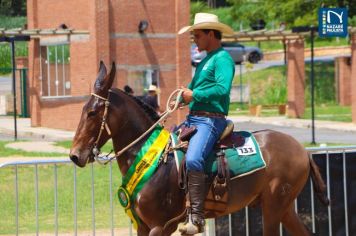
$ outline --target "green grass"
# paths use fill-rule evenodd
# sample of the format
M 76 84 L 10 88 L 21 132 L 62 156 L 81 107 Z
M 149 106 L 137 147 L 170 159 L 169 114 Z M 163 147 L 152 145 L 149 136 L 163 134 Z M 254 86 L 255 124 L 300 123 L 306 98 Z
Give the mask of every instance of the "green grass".
M 250 72 L 242 74 L 242 84 L 250 84 L 251 104 L 285 104 L 287 96 L 285 73 L 286 68 L 283 66 L 274 66 L 266 69 Z M 235 75 L 233 83 L 235 85 L 239 85 L 240 79 L 239 75 Z
M 323 104 L 315 107 L 315 119 L 318 120 L 332 121 L 345 122 L 352 122 L 351 111 L 351 106 L 343 106 L 332 104 Z M 230 106 L 229 115 L 250 115 L 247 104 L 240 105 L 240 103 L 231 103 Z M 274 108 L 267 109 L 262 107 L 261 117 L 278 116 L 282 116 L 278 112 L 277 108 L 273 109 Z M 303 114 L 302 119 L 311 119 L 311 107 L 306 107 L 304 115 Z
M 33 166 L 29 167 L 23 167 L 21 166 L 17 168 L 18 179 L 19 233 L 22 234 L 36 232 L 35 207 L 36 200 L 35 195 L 35 171 Z M 58 228 L 59 232 L 73 232 L 74 226 L 74 218 L 73 214 L 74 210 L 74 169 L 71 164 L 57 164 L 57 181 L 58 191 L 57 195 L 58 203 Z M 55 195 L 54 191 L 55 181 L 54 166 L 44 166 L 38 165 L 38 187 L 39 191 L 38 196 L 38 208 L 39 228 L 41 233 L 48 232 L 54 232 L 55 228 L 55 206 L 54 201 Z M 0 172 L 0 206 L 2 217 L 0 224 L 0 234 L 14 234 L 16 231 L 15 218 L 16 211 L 15 180 L 15 171 L 14 167 L 3 167 Z M 110 210 L 110 199 L 109 166 L 102 167 L 96 164 L 94 167 L 95 217 L 95 225 L 98 229 L 109 228 L 111 219 Z M 91 203 L 91 170 L 90 166 L 83 169 L 76 168 L 77 188 L 77 221 L 78 231 L 90 230 L 92 219 L 91 214 L 92 210 Z M 114 224 L 116 228 L 121 227 L 128 227 L 128 219 L 118 201 L 116 195 L 116 191 L 121 182 L 121 176 L 116 164 L 113 163 L 113 184 L 112 188 L 114 211 Z
M 343 106 L 331 104 L 326 104 L 319 106 L 315 107 L 315 119 L 318 120 L 341 121 L 339 122 L 352 122 L 351 111 L 351 107 L 349 106 Z M 311 119 L 311 108 L 307 107 L 305 112 L 302 118 L 305 119 Z
M 11 47 L 9 43 L 0 43 L 0 74 L 5 74 L 10 73 L 9 68 L 11 69 L 12 68 L 11 59 Z M 27 56 L 28 54 L 28 50 L 27 43 L 25 42 L 16 42 L 15 45 L 15 51 L 16 57 L 23 56 Z M 4 70 L 5 68 L 5 72 Z
M 0 15 L 0 28 L 4 28 L 8 29 L 15 28 L 23 28 L 27 21 L 27 18 L 24 16 L 15 16 L 17 17 L 12 16 L 8 16 Z
M 249 112 L 249 108 L 248 104 L 242 104 L 238 102 L 232 102 L 234 103 L 230 103 L 229 111 L 229 115 L 250 115 Z M 278 109 L 276 108 L 263 108 L 261 114 L 262 117 L 275 116 L 280 116 L 280 114 L 278 114 Z
M 11 72 L 11 71 L 6 70 L 6 68 L 10 68 L 12 67 L 11 62 L 11 48 L 9 43 L 0 43 L 0 74 L 7 74 Z M 9 29 L 14 28 L 21 28 L 25 25 L 26 21 L 26 17 L 14 17 L 4 16 L 0 15 L 0 28 L 5 28 Z M 15 45 L 15 52 L 17 57 L 20 56 L 26 56 L 28 55 L 28 51 L 27 42 L 16 42 Z
M 53 157 L 66 156 L 66 154 L 53 152 L 29 152 L 17 149 L 8 148 L 5 146 L 9 143 L 13 143 L 13 141 L 0 141 L 0 158 L 3 157 Z M 72 142 L 71 140 L 66 140 L 68 141 L 64 141 L 56 142 L 55 145 L 69 149 L 70 149 Z M 111 151 L 112 147 L 112 143 L 113 142 L 109 141 L 102 147 L 101 151 L 104 153 L 108 153 Z M 20 141 L 23 142 L 25 141 Z
M 13 143 L 13 141 L 0 141 L 0 158 L 3 157 L 10 157 L 8 156 L 15 157 L 55 157 L 64 156 L 64 154 L 63 153 L 47 152 L 29 152 L 17 149 L 15 149 L 4 147 L 9 143 Z
M 242 75 L 242 84 L 250 84 L 251 104 L 261 104 L 265 105 L 278 104 L 285 104 L 287 100 L 287 91 L 286 68 L 285 66 L 274 66 L 261 70 L 249 72 Z M 315 102 L 320 105 L 326 103 L 336 103 L 334 80 L 334 62 L 314 62 Z M 310 105 L 310 74 L 311 68 L 310 63 L 305 63 L 305 101 L 307 105 Z M 240 81 L 240 75 L 236 74 L 233 83 L 235 85 L 239 85 Z M 242 66 L 248 66 L 247 64 Z
M 72 140 L 66 140 L 64 141 L 55 142 L 57 143 L 55 145 L 69 149 L 70 149 L 70 148 L 72 144 Z M 112 147 L 112 142 L 110 139 L 101 149 L 102 152 L 104 153 L 108 153 L 112 150 L 113 146 Z
M 332 147 L 343 146 L 347 146 L 351 144 L 340 143 L 317 143 L 313 144 L 309 142 L 305 142 L 301 144 L 305 147 L 321 147 L 321 144 L 325 147 Z

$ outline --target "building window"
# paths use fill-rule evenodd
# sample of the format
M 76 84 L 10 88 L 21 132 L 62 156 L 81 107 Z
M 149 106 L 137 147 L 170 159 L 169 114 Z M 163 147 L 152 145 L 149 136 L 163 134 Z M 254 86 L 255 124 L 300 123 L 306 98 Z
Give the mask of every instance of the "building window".
M 53 97 L 70 96 L 71 92 L 70 73 L 70 55 L 69 44 L 59 44 L 55 45 L 42 45 L 40 48 L 40 86 L 41 96 L 46 97 Z

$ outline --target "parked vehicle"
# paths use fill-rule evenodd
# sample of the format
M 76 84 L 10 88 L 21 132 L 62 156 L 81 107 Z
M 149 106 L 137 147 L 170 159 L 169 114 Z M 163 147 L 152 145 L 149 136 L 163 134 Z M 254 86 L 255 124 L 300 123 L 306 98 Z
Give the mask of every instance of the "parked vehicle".
M 252 63 L 258 63 L 263 58 L 263 54 L 261 50 L 257 47 L 249 46 L 245 46 L 241 44 L 237 43 L 223 42 L 222 45 L 225 50 L 230 54 L 236 64 L 238 64 L 244 61 L 245 60 L 247 60 Z M 193 66 L 195 66 L 202 60 L 206 57 L 206 51 L 199 52 L 198 48 L 194 42 L 191 46 L 191 62 Z

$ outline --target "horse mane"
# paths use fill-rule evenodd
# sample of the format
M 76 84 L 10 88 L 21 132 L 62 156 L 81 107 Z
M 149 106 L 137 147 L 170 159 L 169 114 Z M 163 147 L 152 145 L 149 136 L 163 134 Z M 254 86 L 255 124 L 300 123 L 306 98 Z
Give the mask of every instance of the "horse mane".
M 134 100 L 145 112 L 153 121 L 157 121 L 160 117 L 154 109 L 155 108 L 153 108 L 142 100 L 135 96 L 128 94 L 121 90 L 116 88 L 111 88 L 110 91 L 116 94 L 122 93 L 123 94 Z

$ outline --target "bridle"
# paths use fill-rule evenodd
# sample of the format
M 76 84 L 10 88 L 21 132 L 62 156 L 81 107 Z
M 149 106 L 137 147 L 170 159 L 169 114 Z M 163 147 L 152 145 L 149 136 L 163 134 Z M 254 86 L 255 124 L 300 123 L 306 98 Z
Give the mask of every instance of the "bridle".
M 107 164 L 107 163 L 112 160 L 108 160 L 104 162 L 101 161 L 99 155 L 101 153 L 99 148 L 98 147 L 98 143 L 105 128 L 109 136 L 111 136 L 111 132 L 109 127 L 106 121 L 108 113 L 108 109 L 110 104 L 109 97 L 110 99 L 110 92 L 109 90 L 108 97 L 109 98 L 105 98 L 101 96 L 94 93 L 91 93 L 91 95 L 100 99 L 104 101 L 105 103 L 104 113 L 102 119 L 101 125 L 100 128 L 99 133 L 94 143 L 92 150 L 92 152 L 94 155 L 95 160 L 101 164 Z M 108 154 L 109 155 L 111 152 Z
M 98 147 L 98 143 L 105 128 L 110 137 L 111 136 L 111 132 L 106 120 L 107 119 L 109 104 L 110 106 L 110 94 L 111 90 L 109 90 L 108 96 L 109 97 L 105 98 L 92 92 L 91 95 L 100 99 L 105 102 L 105 107 L 100 129 L 99 133 L 95 141 L 92 150 L 93 155 L 94 153 L 94 159 L 99 163 L 105 165 L 110 162 L 115 158 L 121 156 L 124 152 L 130 148 L 142 139 L 158 125 L 165 122 L 169 115 L 175 111 L 179 106 L 181 102 L 181 98 L 183 93 L 183 89 L 178 89 L 173 91 L 167 101 L 166 110 L 167 111 L 163 112 L 159 120 L 154 123 L 149 129 L 142 134 L 135 140 L 128 145 L 120 151 L 116 152 L 114 156 L 110 157 L 111 152 L 105 156 L 105 158 L 99 156 L 101 152 Z M 175 94 L 176 96 L 173 108 L 171 108 L 171 100 L 173 101 Z

